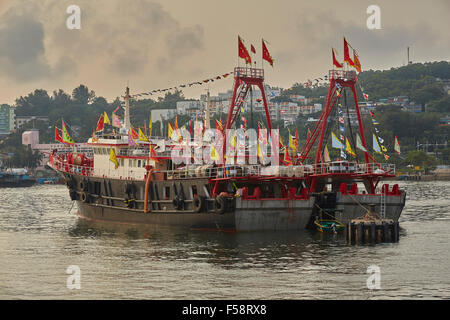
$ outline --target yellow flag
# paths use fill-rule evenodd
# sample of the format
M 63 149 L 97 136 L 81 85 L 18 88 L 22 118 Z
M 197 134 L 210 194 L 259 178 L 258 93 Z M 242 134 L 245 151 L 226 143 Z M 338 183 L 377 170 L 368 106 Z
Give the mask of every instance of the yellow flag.
M 213 145 L 211 145 L 210 152 L 210 158 L 213 160 L 219 161 L 219 155 L 217 151 Z
M 295 142 L 289 131 L 289 147 L 293 150 L 294 154 L 296 151 L 296 147 Z
M 353 156 L 354 157 L 356 157 L 356 155 L 352 149 L 350 144 L 348 138 L 346 138 L 346 152 Z
M 104 112 L 104 123 L 111 125 L 110 121 L 106 112 Z
M 118 164 L 118 163 L 114 149 L 114 148 L 111 147 L 110 150 L 110 161 L 114 163 L 115 165 L 115 169 L 117 169 L 119 165 Z
M 149 141 L 140 128 L 139 129 L 139 139 L 140 141 L 144 141 L 149 142 Z
M 172 138 L 173 132 L 173 128 L 170 122 L 168 124 L 168 138 Z

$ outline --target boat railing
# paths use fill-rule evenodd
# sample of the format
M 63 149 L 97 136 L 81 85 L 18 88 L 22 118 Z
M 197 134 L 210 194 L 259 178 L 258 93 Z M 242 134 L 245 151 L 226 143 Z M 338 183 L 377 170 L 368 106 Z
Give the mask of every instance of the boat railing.
M 261 167 L 258 165 L 230 165 L 222 166 L 205 165 L 201 166 L 190 166 L 174 170 L 158 171 L 165 174 L 168 179 L 178 179 L 201 178 L 225 178 L 236 177 L 261 176 Z
M 75 164 L 70 164 L 65 161 L 61 161 L 60 159 L 56 158 L 51 155 L 49 159 L 48 165 L 53 168 L 57 170 L 73 174 L 77 174 L 87 176 L 92 176 L 93 174 L 94 169 L 93 167 L 77 165 Z
M 336 161 L 338 162 L 333 162 L 318 164 L 314 165 L 314 174 L 330 174 L 343 173 L 366 174 L 395 174 L 395 164 L 385 163 L 361 163 L 342 161 Z
M 264 69 L 255 68 L 241 67 L 235 67 L 234 72 L 234 76 L 237 77 L 246 77 L 259 78 L 264 79 Z

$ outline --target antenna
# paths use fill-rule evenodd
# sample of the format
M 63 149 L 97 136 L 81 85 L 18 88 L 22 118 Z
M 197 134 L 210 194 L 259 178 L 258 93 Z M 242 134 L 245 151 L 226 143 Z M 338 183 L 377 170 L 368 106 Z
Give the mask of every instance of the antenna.
M 210 129 L 210 94 L 209 89 L 206 89 L 207 91 L 206 105 L 205 112 L 205 127 L 206 129 Z
M 409 51 L 410 53 L 410 48 L 408 45 L 407 50 L 407 65 L 411 64 L 412 62 L 411 60 L 410 62 L 410 58 Z

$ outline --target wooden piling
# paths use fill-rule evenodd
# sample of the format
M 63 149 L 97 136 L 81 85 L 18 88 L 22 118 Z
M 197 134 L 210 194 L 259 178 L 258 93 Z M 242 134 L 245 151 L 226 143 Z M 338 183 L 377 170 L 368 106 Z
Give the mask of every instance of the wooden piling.
M 367 243 L 374 244 L 384 242 L 399 242 L 399 223 L 395 222 L 391 219 L 374 219 L 370 220 L 358 219 L 354 219 L 347 224 L 347 233 L 346 237 L 348 243 L 352 244 L 362 244 Z

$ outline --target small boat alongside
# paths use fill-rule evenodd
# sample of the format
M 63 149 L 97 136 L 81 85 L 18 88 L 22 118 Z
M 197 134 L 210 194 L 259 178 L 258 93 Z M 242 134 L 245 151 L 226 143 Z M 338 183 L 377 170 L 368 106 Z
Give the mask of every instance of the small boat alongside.
M 345 225 L 342 223 L 336 220 L 324 220 L 320 219 L 320 220 L 313 221 L 315 225 L 317 230 L 323 233 L 337 233 L 345 230 Z

